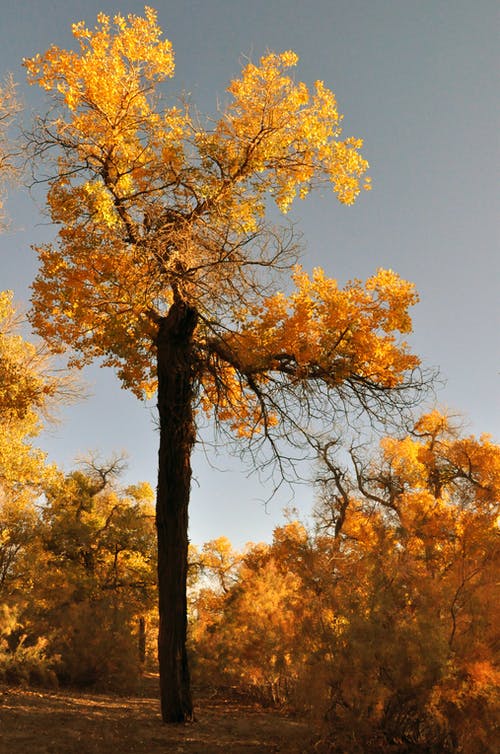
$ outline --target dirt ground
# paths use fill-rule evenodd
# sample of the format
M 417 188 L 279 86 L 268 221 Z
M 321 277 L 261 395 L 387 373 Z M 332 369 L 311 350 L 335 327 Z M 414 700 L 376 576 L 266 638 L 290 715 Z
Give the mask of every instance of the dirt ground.
M 311 750 L 307 743 L 310 738 L 305 724 L 274 711 L 263 710 L 260 706 L 204 696 L 197 698 L 196 723 L 168 726 L 161 724 L 155 680 L 151 678 L 142 697 L 122 697 L 110 695 L 101 695 L 63 690 L 53 691 L 0 687 L 0 754 L 181 754 L 269 754 L 277 752 L 284 754 L 302 754 Z

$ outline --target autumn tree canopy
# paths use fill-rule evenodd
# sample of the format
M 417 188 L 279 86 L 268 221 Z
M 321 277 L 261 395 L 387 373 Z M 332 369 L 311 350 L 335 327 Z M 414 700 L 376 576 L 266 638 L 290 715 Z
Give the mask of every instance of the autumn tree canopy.
M 334 95 L 318 81 L 311 93 L 303 83 L 296 84 L 286 71 L 298 63 L 295 53 L 271 54 L 247 68 L 228 88 L 232 101 L 210 131 L 195 119 L 187 105 L 158 108 L 156 85 L 174 73 L 172 44 L 161 40 L 155 12 L 148 8 L 145 18 L 109 19 L 102 15 L 94 32 L 77 23 L 72 29 L 81 47 L 79 54 L 51 48 L 48 54 L 25 62 L 31 80 L 52 93 L 60 108 L 57 116 L 41 125 L 39 149 L 58 148 L 57 175 L 52 177 L 47 200 L 53 221 L 62 225 L 57 244 L 39 248 L 42 270 L 34 286 L 34 322 L 55 349 L 64 345 L 76 350 L 79 363 L 101 355 L 106 363 L 116 367 L 125 385 L 141 395 L 155 390 L 156 365 L 152 349 L 158 321 L 178 298 L 196 309 L 198 318 L 196 338 L 205 405 L 220 409 L 223 396 L 229 404 L 250 404 L 242 420 L 262 412 L 249 390 L 245 391 L 235 371 L 252 371 L 259 382 L 259 372 L 314 363 L 324 373 L 336 374 L 338 383 L 353 371 L 365 379 L 391 386 L 400 383 L 406 370 L 418 362 L 394 341 L 394 330 L 409 331 L 408 306 L 417 300 L 412 286 L 389 271 L 379 272 L 365 287 L 355 282 L 344 294 L 318 270 L 312 282 L 300 269 L 295 275 L 296 293 L 289 299 L 277 291 L 266 295 L 270 281 L 262 275 L 290 261 L 282 239 L 264 226 L 267 195 L 285 212 L 297 194 L 303 197 L 319 182 L 330 182 L 341 203 L 353 204 L 368 165 L 359 153 L 361 139 L 340 140 L 340 119 Z M 263 330 L 267 336 L 263 349 L 259 341 L 257 365 L 255 341 Z
M 258 63 L 250 62 L 228 87 L 228 100 L 214 121 L 196 114 L 189 102 L 164 99 L 165 82 L 174 75 L 172 43 L 162 38 L 155 11 L 147 7 L 143 17 L 99 15 L 94 30 L 75 23 L 76 52 L 55 47 L 24 62 L 31 83 L 40 85 L 50 96 L 49 113 L 39 119 L 30 142 L 38 158 L 54 157 L 49 170 L 47 201 L 51 219 L 59 227 L 57 241 L 37 248 L 41 268 L 33 286 L 32 324 L 56 352 L 71 348 L 71 363 L 82 365 L 96 358 L 115 368 L 123 384 L 139 396 L 157 393 L 160 431 L 159 479 L 157 505 L 160 611 L 160 665 L 164 721 L 181 721 L 192 715 L 185 641 L 186 620 L 187 512 L 191 474 L 190 457 L 196 437 L 196 411 L 203 410 L 246 439 L 269 438 L 276 453 L 280 435 L 303 430 L 313 414 L 325 418 L 352 404 L 371 413 L 379 410 L 386 397 L 392 407 L 403 401 L 418 360 L 399 336 L 412 330 L 408 309 L 417 300 L 413 286 L 389 270 L 380 270 L 364 284 L 357 280 L 341 289 L 318 268 L 310 275 L 296 264 L 298 251 L 290 229 L 275 229 L 267 215 L 272 202 L 284 213 L 296 197 L 303 198 L 319 185 L 330 184 L 339 202 L 352 205 L 362 187 L 370 188 L 359 138 L 341 138 L 341 120 L 334 94 L 319 80 L 312 88 L 290 76 L 299 59 L 292 51 L 266 54 Z

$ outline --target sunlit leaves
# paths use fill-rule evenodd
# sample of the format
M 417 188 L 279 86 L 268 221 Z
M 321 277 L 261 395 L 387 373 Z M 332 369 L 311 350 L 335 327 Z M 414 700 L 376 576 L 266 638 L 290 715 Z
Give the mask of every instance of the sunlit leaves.
M 48 471 L 44 465 L 44 454 L 32 446 L 33 439 L 42 428 L 42 419 L 57 402 L 65 399 L 65 389 L 69 384 L 68 379 L 59 377 L 50 368 L 50 364 L 42 349 L 27 341 L 20 333 L 21 319 L 15 309 L 11 291 L 0 292 L 0 506 L 22 498 L 29 501 Z
M 53 469 L 45 463 L 45 454 L 33 446 L 33 438 L 41 431 L 43 417 L 55 402 L 64 395 L 64 382 L 50 371 L 47 356 L 20 334 L 21 319 L 15 309 L 11 291 L 0 292 L 0 591 L 5 591 L 17 582 L 24 550 L 33 537 L 36 523 L 35 502 L 40 495 L 43 485 L 53 473 Z
M 359 152 L 361 141 L 350 137 L 340 142 L 341 120 L 334 95 L 321 81 L 311 89 L 288 74 L 299 60 L 294 52 L 270 53 L 256 63 L 249 63 L 228 88 L 229 101 L 215 123 L 193 118 L 187 105 L 164 106 L 157 85 L 174 74 L 172 43 L 163 39 L 153 10 L 146 7 L 144 17 L 99 14 L 94 30 L 79 22 L 72 27 L 80 49 L 75 52 L 55 47 L 25 62 L 29 80 L 45 89 L 57 106 L 53 115 L 39 121 L 33 140 L 36 154 L 46 156 L 52 149 L 56 158 L 47 198 L 51 218 L 60 226 L 58 243 L 37 248 L 42 268 L 34 286 L 34 325 L 54 350 L 70 347 L 75 354 L 73 363 L 80 365 L 98 356 L 116 369 L 124 384 L 140 395 L 154 391 L 154 344 L 157 318 L 166 315 L 175 295 L 182 297 L 202 315 L 196 337 L 203 360 L 215 326 L 226 329 L 231 315 L 237 318 L 242 305 L 252 307 L 264 296 L 264 308 L 271 305 L 255 272 L 287 258 L 287 251 L 281 240 L 264 222 L 268 196 L 285 212 L 296 195 L 303 197 L 318 183 L 331 183 L 341 203 L 353 203 L 368 165 Z M 237 365 L 226 361 L 213 381 L 210 368 L 204 373 L 205 407 L 217 400 L 222 420 L 229 419 L 236 405 L 247 426 L 238 421 L 237 433 L 246 434 L 260 422 L 260 411 L 243 399 Z M 280 336 L 296 351 L 301 365 L 307 357 L 292 339 L 294 330 L 301 326 L 298 295 L 288 305 L 297 310 Z M 373 377 L 392 360 L 393 352 L 386 347 Z M 403 358 L 387 369 L 395 375 L 411 362 Z M 249 349 L 257 324 L 256 317 L 246 333 Z M 401 317 L 387 328 L 401 327 Z M 322 296 L 316 277 L 316 297 Z M 387 310 L 398 308 L 387 300 Z
M 288 298 L 279 293 L 268 299 L 264 299 L 254 320 L 242 328 L 242 343 L 248 337 L 248 359 L 252 358 L 251 354 L 260 353 L 256 343 L 264 336 L 260 349 L 268 360 L 274 357 L 276 366 L 286 356 L 297 364 L 298 371 L 316 366 L 333 380 L 341 381 L 349 374 L 356 374 L 392 386 L 400 382 L 405 371 L 417 365 L 418 358 L 408 353 L 405 343 L 397 343 L 394 331 L 407 332 L 411 328 L 408 308 L 418 300 L 412 284 L 402 280 L 392 271 L 381 270 L 363 286 L 360 281 L 354 281 L 341 290 L 334 279 L 327 278 L 321 268 L 316 268 L 311 278 L 300 268 L 296 268 L 294 276 L 295 289 Z
M 362 141 L 350 138 L 342 142 L 337 140 L 341 132 L 340 123 L 342 116 L 338 114 L 335 96 L 321 81 L 316 82 L 312 95 L 304 83 L 297 83 L 284 72 L 298 63 L 298 57 L 292 50 L 279 55 L 272 53 L 262 58 L 257 66 L 250 62 L 243 71 L 241 77 L 232 82 L 228 89 L 234 99 L 216 130 L 216 137 L 225 147 L 223 153 L 229 175 L 241 180 L 254 175 L 254 189 L 259 192 L 270 191 L 281 210 L 286 211 L 297 194 L 304 198 L 317 180 L 325 179 L 331 182 L 340 201 L 347 204 L 352 204 L 359 192 L 359 177 L 364 174 L 368 166 L 357 150 L 362 146 Z
M 59 381 L 50 377 L 47 368 L 47 360 L 34 345 L 25 340 L 20 333 L 20 321 L 12 302 L 13 296 L 11 291 L 0 291 L 0 421 L 7 422 L 11 418 L 15 420 L 23 420 L 26 416 L 32 422 L 33 430 L 36 426 L 36 412 L 44 410 L 50 400 L 57 392 Z
M 77 113 L 73 124 L 85 134 L 99 123 L 103 126 L 106 120 L 111 131 L 130 119 L 148 114 L 149 110 L 141 82 L 153 83 L 174 75 L 174 61 L 171 43 L 167 40 L 161 41 L 161 32 L 156 23 L 156 12 L 150 8 L 145 8 L 145 17 L 116 15 L 112 20 L 102 13 L 97 16 L 98 25 L 93 31 L 86 28 L 84 22 L 73 24 L 72 31 L 80 46 L 79 53 L 62 50 L 53 45 L 46 53 L 24 61 L 31 83 L 38 82 L 45 90 L 59 92 L 70 110 Z M 98 110 L 102 118 L 97 120 Z
M 238 331 L 224 335 L 224 348 L 218 349 L 222 358 L 233 358 L 232 367 L 225 367 L 222 360 L 216 371 L 218 378 L 214 386 L 212 369 L 204 380 L 205 389 L 204 408 L 217 407 L 219 419 L 232 421 L 242 435 L 265 423 L 272 427 L 275 420 L 274 412 L 264 413 L 257 389 L 249 390 L 238 376 L 238 372 L 251 376 L 253 387 L 265 386 L 279 374 L 291 383 L 318 380 L 331 387 L 339 386 L 346 380 L 355 379 L 390 389 L 402 384 L 409 372 L 418 366 L 420 360 L 410 352 L 405 341 L 397 336 L 412 331 L 409 309 L 418 299 L 414 286 L 390 270 L 380 270 L 364 284 L 356 279 L 340 289 L 335 279 L 327 278 L 321 268 L 316 268 L 311 277 L 300 267 L 296 267 L 293 276 L 294 287 L 288 296 L 278 292 L 236 313 Z

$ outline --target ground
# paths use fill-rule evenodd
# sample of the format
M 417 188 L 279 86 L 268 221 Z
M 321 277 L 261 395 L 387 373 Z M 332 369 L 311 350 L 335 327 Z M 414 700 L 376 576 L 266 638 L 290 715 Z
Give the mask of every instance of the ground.
M 196 723 L 181 725 L 162 725 L 155 683 L 151 680 L 141 697 L 125 697 L 61 690 L 53 691 L 0 687 L 0 754 L 114 754 L 269 754 L 277 752 L 284 754 L 299 754 L 310 750 L 307 744 L 309 738 L 306 724 L 278 712 L 265 710 L 256 705 L 203 695 L 197 699 Z

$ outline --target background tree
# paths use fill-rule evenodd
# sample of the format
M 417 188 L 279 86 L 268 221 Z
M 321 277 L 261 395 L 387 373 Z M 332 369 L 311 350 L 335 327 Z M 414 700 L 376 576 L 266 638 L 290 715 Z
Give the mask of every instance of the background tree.
M 0 593 L 10 592 L 17 578 L 17 562 L 24 545 L 32 537 L 35 518 L 34 502 L 41 493 L 43 484 L 50 471 L 46 466 L 44 454 L 33 445 L 33 440 L 43 427 L 44 418 L 58 402 L 68 396 L 68 381 L 53 371 L 45 353 L 22 337 L 21 332 L 22 318 L 14 307 L 12 292 L 0 292 Z
M 30 646 L 24 644 L 25 633 L 22 616 L 33 594 L 33 577 L 38 568 L 39 552 L 37 529 L 39 522 L 37 506 L 44 488 L 54 471 L 46 462 L 45 455 L 34 445 L 35 439 L 59 402 L 70 397 L 73 389 L 67 377 L 57 374 L 43 349 L 27 341 L 22 335 L 23 319 L 13 304 L 13 294 L 4 290 L 0 295 L 0 677 L 28 679 L 35 667 L 49 669 L 45 655 L 45 640 Z
M 39 120 L 32 142 L 39 157 L 54 151 L 56 162 L 49 174 L 48 207 L 53 221 L 60 226 L 57 243 L 37 248 L 42 268 L 34 284 L 32 322 L 54 350 L 72 349 L 72 363 L 81 365 L 96 357 L 116 369 L 124 385 L 140 396 L 157 391 L 160 437 L 157 503 L 160 678 L 163 720 L 173 722 L 191 718 L 192 706 L 186 650 L 186 600 L 188 507 L 191 473 L 190 456 L 197 437 L 195 415 L 200 408 L 257 446 L 266 438 L 280 463 L 279 437 L 296 438 L 304 428 L 353 404 L 371 413 L 402 403 L 418 361 L 397 337 L 412 328 L 407 308 L 417 300 L 413 287 L 391 271 L 380 271 L 363 286 L 358 280 L 341 290 L 318 269 L 311 278 L 297 266 L 291 282 L 282 275 L 297 258 L 291 229 L 276 230 L 267 217 L 271 200 L 285 213 L 296 195 L 303 198 L 317 185 L 329 182 L 341 203 L 353 203 L 368 165 L 359 153 L 360 139 L 340 139 L 340 120 L 334 94 L 318 81 L 311 92 L 304 83 L 295 83 L 287 71 L 298 63 L 294 52 L 270 53 L 257 64 L 249 63 L 228 88 L 230 100 L 214 122 L 194 114 L 188 102 L 162 105 L 160 83 L 174 74 L 174 60 L 170 41 L 162 41 L 154 10 L 146 8 L 144 17 L 99 15 L 96 29 L 88 30 L 82 22 L 72 26 L 79 52 L 55 48 L 24 62 L 31 82 L 40 84 L 51 96 L 50 113 Z M 287 298 L 280 289 L 291 287 L 295 290 Z
M 18 174 L 18 168 L 15 161 L 17 150 L 10 134 L 10 129 L 20 109 L 20 104 L 17 98 L 15 86 L 14 82 L 11 76 L 7 76 L 0 84 L 0 230 L 3 226 L 5 221 L 5 216 L 3 210 L 3 203 L 4 197 L 3 190 L 4 186 L 9 180 L 13 180 Z
M 41 552 L 38 565 L 43 565 L 43 578 L 38 578 L 29 618 L 33 632 L 49 637 L 49 648 L 52 654 L 59 656 L 58 676 L 63 682 L 79 685 L 96 685 L 131 690 L 136 688 L 142 659 L 139 649 L 141 619 L 149 614 L 156 602 L 156 550 L 155 546 L 153 492 L 147 484 L 131 486 L 121 490 L 116 480 L 124 465 L 117 457 L 106 463 L 91 459 L 79 470 L 66 475 L 57 473 L 45 489 L 46 501 L 40 513 L 38 532 Z
M 262 702 L 294 705 L 311 716 L 311 728 L 319 733 L 313 750 L 348 754 L 425 751 L 432 752 L 494 753 L 497 738 L 499 709 L 496 617 L 498 600 L 498 507 L 500 475 L 500 448 L 487 437 L 463 437 L 445 415 L 433 412 L 420 418 L 410 434 L 403 438 L 384 437 L 379 451 L 362 456 L 353 452 L 354 466 L 350 475 L 331 451 L 327 456 L 323 491 L 317 507 L 317 527 L 311 531 L 295 521 L 276 530 L 271 545 L 253 545 L 243 554 L 228 592 L 216 584 L 195 591 L 192 636 L 196 676 L 206 683 L 256 695 Z M 220 561 L 213 557 L 211 564 L 216 571 Z
M 324 582 L 324 596 L 342 625 L 337 635 L 330 633 L 332 653 L 323 681 L 329 688 L 326 716 L 329 720 L 328 751 L 385 751 L 389 745 L 408 752 L 414 746 L 436 751 L 492 752 L 497 735 L 498 691 L 498 667 L 496 661 L 495 612 L 498 598 L 495 573 L 498 567 L 498 507 L 500 475 L 500 448 L 487 437 L 464 437 L 447 416 L 435 411 L 421 417 L 406 438 L 383 438 L 379 453 L 363 460 L 359 451 L 352 451 L 353 475 L 349 476 L 332 453 L 325 455 L 327 488 L 318 511 L 322 546 L 333 555 L 337 573 L 344 573 L 344 578 Z
M 264 544 L 249 545 L 245 553 L 232 553 L 232 576 L 230 581 L 226 580 L 227 570 L 220 557 L 220 540 L 207 544 L 203 549 L 208 558 L 204 562 L 204 577 L 193 594 L 190 638 L 193 649 L 195 679 L 212 690 L 235 688 L 265 704 L 279 705 L 290 702 L 304 657 L 299 638 L 311 601 L 304 599 L 303 580 L 297 552 L 306 544 L 307 534 L 301 525 L 294 523 L 275 530 L 272 545 Z M 224 552 L 226 562 L 229 550 L 227 540 Z M 213 577 L 206 581 L 207 574 Z
M 154 535 L 154 496 L 149 484 L 139 484 L 120 489 L 115 478 L 123 467 L 119 458 L 103 464 L 91 458 L 83 468 L 67 475 L 43 463 L 43 453 L 29 455 L 30 464 L 18 465 L 12 470 L 21 472 L 11 488 L 3 484 L 0 502 L 0 680 L 48 684 L 59 682 L 82 686 L 136 690 L 146 657 L 146 625 L 156 602 L 156 551 Z

